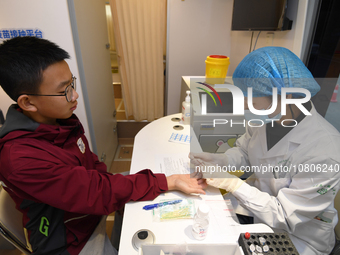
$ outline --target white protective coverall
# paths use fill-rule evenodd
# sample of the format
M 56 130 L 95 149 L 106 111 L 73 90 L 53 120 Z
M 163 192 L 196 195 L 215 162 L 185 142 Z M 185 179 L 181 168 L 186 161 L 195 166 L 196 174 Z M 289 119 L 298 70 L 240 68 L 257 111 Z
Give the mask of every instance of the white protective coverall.
M 292 241 L 301 255 L 321 254 L 329 254 L 335 243 L 334 228 L 338 221 L 337 211 L 334 207 L 334 199 L 339 188 L 340 146 L 340 133 L 320 115 L 316 111 L 312 105 L 311 116 L 307 116 L 275 145 L 268 152 L 267 147 L 265 125 L 261 127 L 248 127 L 247 132 L 237 140 L 237 147 L 230 149 L 225 153 L 228 158 L 228 164 L 233 165 L 242 170 L 242 166 L 258 166 L 251 177 L 233 193 L 241 205 L 253 213 L 255 223 L 265 223 L 275 230 L 288 232 Z M 261 173 L 261 165 L 264 172 L 264 167 L 269 165 L 274 166 L 285 166 L 291 169 L 287 172 L 281 171 L 270 171 Z

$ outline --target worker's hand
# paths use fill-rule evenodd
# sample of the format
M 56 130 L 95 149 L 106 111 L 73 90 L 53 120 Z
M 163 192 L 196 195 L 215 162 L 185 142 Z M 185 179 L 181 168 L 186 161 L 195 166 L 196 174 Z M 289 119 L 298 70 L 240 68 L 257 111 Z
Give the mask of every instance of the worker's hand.
M 218 172 L 218 166 L 220 167 L 227 166 L 228 162 L 227 157 L 225 154 L 220 154 L 208 153 L 205 152 L 201 153 L 189 153 L 190 162 L 195 166 L 195 172 L 200 172 L 201 174 L 201 178 L 205 178 L 222 177 L 221 172 Z M 211 170 L 217 170 L 215 171 L 211 172 L 213 171 Z
M 204 152 L 202 153 L 189 153 L 189 157 L 191 161 L 191 163 L 195 165 L 196 166 L 200 166 L 208 164 L 211 165 L 218 165 L 223 166 L 227 165 L 228 162 L 227 157 L 224 153 L 218 154 L 220 153 L 208 153 Z
M 224 189 L 229 192 L 233 192 L 237 190 L 237 189 L 245 182 L 234 175 L 228 173 L 224 173 L 224 174 L 226 178 L 210 178 L 206 179 L 206 181 L 208 184 L 217 188 Z
M 187 194 L 196 193 L 201 194 L 205 194 L 204 190 L 207 186 L 205 179 L 196 178 L 190 177 L 190 174 L 175 174 L 177 175 L 172 175 L 167 177 L 168 189 L 171 190 L 178 190 L 183 192 Z

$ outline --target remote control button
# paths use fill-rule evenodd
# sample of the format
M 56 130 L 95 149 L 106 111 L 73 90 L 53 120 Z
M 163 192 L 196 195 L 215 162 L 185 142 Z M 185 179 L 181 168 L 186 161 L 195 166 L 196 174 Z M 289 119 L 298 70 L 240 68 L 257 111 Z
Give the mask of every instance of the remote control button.
M 259 237 L 259 241 L 261 245 L 265 245 L 266 241 L 266 239 L 262 237 Z
M 265 252 L 265 253 L 269 251 L 269 249 L 268 245 L 264 245 L 266 246 L 263 246 L 263 252 Z
M 251 252 L 255 252 L 256 249 L 254 244 L 251 244 L 249 247 L 249 248 Z
M 260 246 L 256 245 L 256 251 L 261 253 L 262 252 L 262 248 Z

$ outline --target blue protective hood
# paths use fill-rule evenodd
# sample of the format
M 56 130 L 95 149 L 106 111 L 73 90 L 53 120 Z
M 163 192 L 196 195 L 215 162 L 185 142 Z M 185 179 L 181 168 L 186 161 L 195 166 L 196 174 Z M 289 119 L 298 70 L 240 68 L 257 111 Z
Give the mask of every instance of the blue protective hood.
M 281 47 L 263 47 L 248 54 L 240 63 L 233 74 L 233 84 L 241 89 L 245 97 L 247 97 L 247 87 L 253 87 L 253 97 L 258 97 L 271 96 L 273 87 L 278 87 L 278 94 L 281 94 L 281 88 L 286 87 L 304 88 L 310 91 L 312 98 L 320 89 L 320 87 L 308 69 L 298 57 L 288 49 Z M 298 93 L 292 93 L 293 97 L 305 96 L 304 94 Z

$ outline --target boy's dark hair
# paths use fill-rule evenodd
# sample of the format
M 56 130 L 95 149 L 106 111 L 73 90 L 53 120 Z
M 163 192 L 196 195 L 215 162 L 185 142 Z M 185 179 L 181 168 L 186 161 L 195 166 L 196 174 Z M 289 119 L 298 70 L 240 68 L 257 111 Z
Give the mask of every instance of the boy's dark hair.
M 0 45 L 0 84 L 9 97 L 16 102 L 19 96 L 26 93 L 35 94 L 39 92 L 39 87 L 42 81 L 42 74 L 45 69 L 51 65 L 60 61 L 70 58 L 68 53 L 57 45 L 47 40 L 34 37 L 30 37 L 18 37 L 4 41 L 4 43 Z

